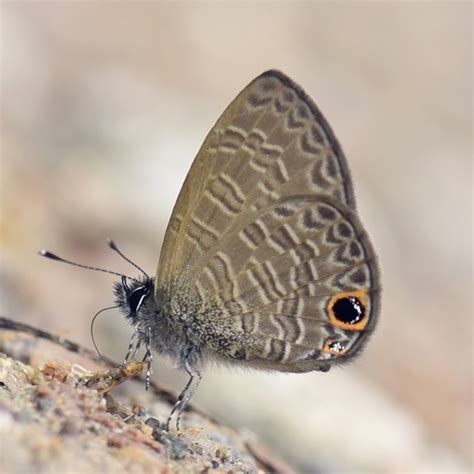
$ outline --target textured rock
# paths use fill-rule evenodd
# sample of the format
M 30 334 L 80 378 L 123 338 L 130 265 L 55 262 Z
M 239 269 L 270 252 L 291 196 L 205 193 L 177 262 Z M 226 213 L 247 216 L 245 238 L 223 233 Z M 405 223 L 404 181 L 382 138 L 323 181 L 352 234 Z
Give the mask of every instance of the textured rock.
M 86 350 L 76 347 L 81 353 L 73 353 L 61 348 L 54 342 L 42 340 L 34 335 L 2 330 L 0 336 L 0 389 L 0 434 L 3 454 L 0 461 L 0 471 L 4 473 L 27 472 L 115 472 L 152 473 L 167 472 L 179 473 L 200 472 L 291 472 L 286 466 L 275 460 L 261 448 L 191 407 L 183 415 L 184 428 L 181 432 L 163 430 L 164 422 L 175 400 L 174 396 L 165 389 L 155 386 L 147 394 L 141 381 L 131 379 L 141 373 L 142 364 L 133 362 L 122 368 L 102 369 L 97 373 L 98 360 Z

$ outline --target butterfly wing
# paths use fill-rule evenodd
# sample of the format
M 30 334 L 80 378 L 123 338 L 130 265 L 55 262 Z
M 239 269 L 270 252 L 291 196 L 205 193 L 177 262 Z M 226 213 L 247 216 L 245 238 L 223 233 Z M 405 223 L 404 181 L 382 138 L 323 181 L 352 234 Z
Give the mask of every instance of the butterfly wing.
M 313 370 L 321 360 L 345 359 L 354 354 L 373 327 L 377 312 L 378 277 L 376 261 L 371 245 L 355 211 L 355 201 L 346 159 L 330 127 L 314 103 L 291 79 L 278 71 L 268 71 L 251 82 L 228 107 L 208 135 L 189 172 L 175 206 L 165 237 L 156 278 L 156 300 L 180 312 L 179 294 L 184 290 L 200 301 L 211 302 L 221 309 L 209 332 L 233 332 L 250 335 L 245 344 L 234 344 L 225 355 L 282 370 Z M 344 305 L 337 303 L 351 298 L 364 306 L 363 319 L 355 324 L 339 324 L 334 308 L 340 312 Z

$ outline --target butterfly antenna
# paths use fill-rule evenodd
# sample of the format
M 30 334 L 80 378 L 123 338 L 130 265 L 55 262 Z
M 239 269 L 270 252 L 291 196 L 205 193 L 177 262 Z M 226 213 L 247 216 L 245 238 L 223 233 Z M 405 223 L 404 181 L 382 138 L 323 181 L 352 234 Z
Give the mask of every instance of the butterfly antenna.
M 142 272 L 144 276 L 148 279 L 150 279 L 149 275 L 140 267 L 135 263 L 125 256 L 120 250 L 112 239 L 108 238 L 107 240 L 107 244 L 108 244 L 110 248 L 120 255 L 123 259 L 129 263 L 141 272 Z
M 49 259 L 58 261 L 72 265 L 78 267 L 91 270 L 107 273 L 122 277 L 125 277 L 131 280 L 136 280 L 121 273 L 116 272 L 109 270 L 97 267 L 89 266 L 70 261 L 60 257 L 46 250 L 39 250 L 39 255 Z
M 114 307 L 110 307 L 104 308 L 97 312 L 92 319 L 90 327 L 90 332 L 93 345 L 100 359 L 105 360 L 96 343 L 95 337 L 94 334 L 94 326 L 96 319 L 99 315 L 105 311 L 118 308 L 120 306 L 112 306 Z

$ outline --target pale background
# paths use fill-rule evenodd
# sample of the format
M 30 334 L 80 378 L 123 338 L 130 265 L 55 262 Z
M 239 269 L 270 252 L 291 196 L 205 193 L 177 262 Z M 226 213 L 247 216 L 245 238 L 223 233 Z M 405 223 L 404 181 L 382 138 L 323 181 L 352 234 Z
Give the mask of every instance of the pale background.
M 111 235 L 131 258 L 153 274 L 167 221 L 184 177 L 205 135 L 228 103 L 253 78 L 268 68 L 280 68 L 302 85 L 323 110 L 345 149 L 355 181 L 359 210 L 380 257 L 384 291 L 380 326 L 363 355 L 351 365 L 325 374 L 279 375 L 223 370 L 208 370 L 194 402 L 233 426 L 251 431 L 300 472 L 470 472 L 472 460 L 472 5 L 459 2 L 215 3 L 5 2 L 1 3 L 1 314 L 45 328 L 90 346 L 89 323 L 95 311 L 112 303 L 111 278 L 41 259 L 35 252 L 43 246 L 71 259 L 134 274 L 133 270 L 106 247 L 105 238 Z M 131 330 L 117 313 L 109 313 L 97 323 L 97 339 L 102 350 L 118 360 L 123 357 Z M 184 381 L 168 364 L 155 358 L 156 379 L 180 391 Z

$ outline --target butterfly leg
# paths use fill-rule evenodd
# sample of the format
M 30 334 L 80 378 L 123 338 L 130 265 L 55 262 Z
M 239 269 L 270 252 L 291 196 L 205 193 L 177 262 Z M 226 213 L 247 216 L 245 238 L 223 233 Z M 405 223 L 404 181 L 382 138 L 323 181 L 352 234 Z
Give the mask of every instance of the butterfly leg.
M 177 412 L 176 423 L 176 428 L 179 432 L 182 413 L 187 404 L 192 398 L 202 378 L 202 376 L 200 372 L 190 364 L 189 359 L 191 352 L 189 350 L 185 357 L 183 366 L 189 376 L 189 380 L 180 395 L 169 416 L 167 421 L 166 430 L 169 431 L 172 416 Z
M 188 391 L 185 396 L 183 396 L 182 402 L 178 410 L 176 422 L 176 427 L 179 432 L 180 426 L 181 416 L 184 409 L 187 404 L 192 398 L 202 378 L 201 373 L 195 369 L 192 369 L 188 366 L 186 369 L 190 377 L 191 383 Z
M 138 350 L 141 344 L 139 338 L 137 342 L 135 340 L 138 333 L 138 329 L 136 326 L 131 337 L 128 349 L 123 362 L 123 365 L 126 365 L 129 361 L 129 360 L 133 358 Z
M 146 390 L 148 390 L 150 386 L 152 371 L 152 367 L 153 355 L 151 349 L 151 327 L 147 325 L 146 330 L 146 340 L 145 345 L 146 351 L 144 356 L 143 361 L 147 363 L 147 368 L 145 384 Z M 137 344 L 137 349 L 139 347 Z

